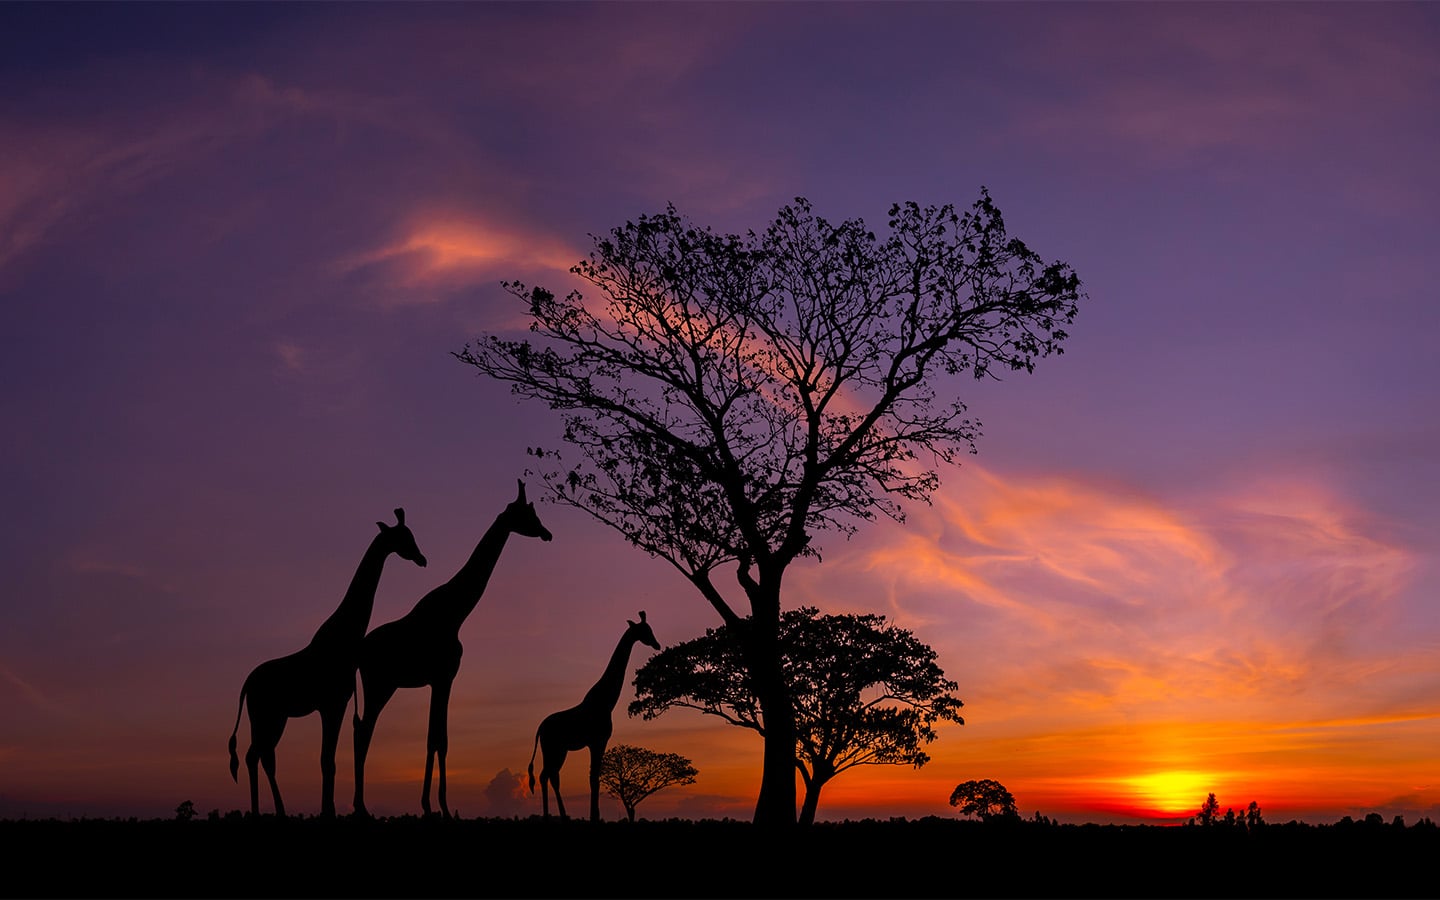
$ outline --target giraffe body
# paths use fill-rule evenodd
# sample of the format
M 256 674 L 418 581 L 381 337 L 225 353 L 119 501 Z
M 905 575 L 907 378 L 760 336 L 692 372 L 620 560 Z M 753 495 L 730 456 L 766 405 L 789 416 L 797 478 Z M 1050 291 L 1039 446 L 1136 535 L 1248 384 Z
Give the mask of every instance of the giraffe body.
M 588 749 L 590 754 L 591 821 L 599 821 L 599 781 L 601 762 L 613 730 L 613 710 L 618 701 L 633 646 L 638 642 L 657 650 L 661 648 L 646 620 L 646 613 L 641 610 L 639 623 L 627 621 L 627 629 L 621 638 L 604 673 L 578 705 L 552 714 L 544 719 L 538 728 L 528 771 L 530 788 L 533 794 L 536 780 L 533 762 L 538 751 L 543 761 L 540 776 L 543 815 L 549 817 L 549 792 L 553 787 L 558 811 L 562 819 L 567 818 L 559 785 L 559 772 L 570 752 Z
M 297 653 L 260 663 L 247 677 L 241 691 L 236 724 L 229 742 L 231 777 L 238 781 L 237 735 L 241 712 L 248 706 L 252 740 L 245 756 L 250 786 L 252 814 L 259 814 L 259 790 L 257 764 L 263 766 L 271 789 L 276 815 L 286 815 L 275 775 L 275 752 L 288 720 L 319 711 L 322 722 L 322 815 L 334 816 L 335 754 L 344 713 L 354 691 L 359 649 L 373 609 L 373 601 L 385 560 L 392 552 L 423 567 L 426 563 L 404 521 L 404 510 L 396 508 L 397 526 L 377 522 L 380 530 L 365 553 L 344 599 L 334 613 L 322 624 L 309 644 Z
M 431 687 L 431 697 L 427 735 L 427 752 L 421 802 L 424 813 L 431 813 L 430 790 L 437 761 L 439 773 L 437 797 L 443 815 L 450 816 L 446 798 L 446 759 L 448 752 L 448 702 L 464 649 L 458 637 L 460 627 L 479 602 L 510 533 L 551 541 L 552 535 L 540 522 L 531 503 L 527 502 L 523 483 L 519 483 L 518 498 L 506 507 L 482 537 L 468 561 L 451 580 L 427 593 L 406 616 L 373 629 L 360 644 L 358 669 L 362 695 L 354 716 L 355 813 L 368 816 L 364 798 L 364 767 L 378 716 L 398 689 Z

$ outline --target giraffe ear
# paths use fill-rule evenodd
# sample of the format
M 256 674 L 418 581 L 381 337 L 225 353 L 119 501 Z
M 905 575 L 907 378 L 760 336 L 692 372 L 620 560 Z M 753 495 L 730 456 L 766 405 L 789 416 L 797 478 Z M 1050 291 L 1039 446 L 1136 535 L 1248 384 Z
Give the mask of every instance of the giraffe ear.
M 381 521 L 377 521 L 376 523 L 382 533 L 388 530 L 390 528 L 385 523 Z
M 526 502 L 525 484 L 524 484 L 523 480 L 517 479 L 518 491 L 517 502 L 522 503 Z

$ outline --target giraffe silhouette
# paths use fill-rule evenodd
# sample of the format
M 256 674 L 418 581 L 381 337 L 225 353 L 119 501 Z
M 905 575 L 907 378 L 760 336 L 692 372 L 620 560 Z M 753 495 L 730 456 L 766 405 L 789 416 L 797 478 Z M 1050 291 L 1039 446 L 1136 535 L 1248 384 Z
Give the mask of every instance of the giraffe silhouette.
M 552 786 L 561 819 L 567 818 L 559 786 L 559 772 L 569 752 L 587 748 L 590 752 L 591 821 L 599 822 L 599 784 L 601 761 L 613 730 L 612 713 L 618 701 L 633 646 L 637 641 L 657 650 L 661 648 L 646 620 L 646 612 L 640 611 L 638 623 L 627 620 L 627 628 L 616 647 L 604 672 L 579 705 L 552 714 L 544 719 L 538 728 L 528 770 L 530 791 L 534 792 L 536 779 L 534 765 L 536 750 L 542 751 L 542 768 L 540 776 L 543 815 L 548 818 L 548 792 Z
M 306 647 L 291 655 L 263 662 L 252 670 L 241 689 L 236 723 L 229 741 L 231 778 L 238 782 L 237 736 L 241 714 L 248 703 L 252 739 L 245 756 L 249 778 L 252 815 L 260 813 L 257 762 L 262 763 L 271 788 L 276 815 L 286 815 L 275 775 L 275 751 L 289 718 L 302 717 L 319 710 L 322 722 L 322 816 L 335 816 L 334 794 L 335 756 L 343 715 L 355 688 L 355 673 L 360 646 L 371 617 L 376 590 L 386 558 L 393 553 L 424 568 L 426 561 L 404 521 L 404 509 L 394 509 L 398 524 L 392 527 L 378 521 L 379 533 L 370 543 L 337 610 L 322 624 Z
M 451 580 L 429 592 L 403 618 L 381 625 L 365 637 L 360 648 L 359 675 L 362 691 L 363 717 L 358 702 L 354 718 L 355 814 L 369 816 L 364 801 L 364 767 L 375 726 L 381 711 L 399 688 L 431 687 L 426 761 L 421 806 L 426 815 L 431 812 L 430 795 L 433 767 L 439 759 L 438 801 L 445 818 L 450 816 L 446 800 L 446 759 L 448 748 L 448 702 L 463 650 L 458 634 L 462 624 L 479 602 L 510 533 L 550 541 L 553 537 L 536 516 L 533 503 L 527 502 L 524 483 L 518 481 L 518 499 L 507 505 L 480 540 L 470 558 Z

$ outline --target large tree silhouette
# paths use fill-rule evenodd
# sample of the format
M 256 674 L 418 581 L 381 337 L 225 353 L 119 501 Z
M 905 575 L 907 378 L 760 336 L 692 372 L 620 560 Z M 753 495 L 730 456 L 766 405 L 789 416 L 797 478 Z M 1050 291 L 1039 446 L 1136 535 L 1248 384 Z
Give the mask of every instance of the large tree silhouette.
M 576 291 L 561 298 L 542 288 L 507 282 L 507 289 L 526 303 L 534 342 L 486 334 L 455 356 L 563 414 L 565 440 L 579 457 L 539 450 L 542 472 L 554 500 L 580 508 L 683 573 L 729 626 L 741 631 L 750 682 L 766 724 L 763 771 L 755 822 L 779 825 L 795 823 L 794 710 L 781 673 L 779 637 L 783 576 L 799 557 L 820 557 L 817 534 L 848 534 L 880 516 L 903 521 L 903 502 L 927 499 L 939 484 L 938 466 L 973 451 L 979 428 L 958 396 L 961 378 L 1031 370 L 1038 358 L 1059 352 L 1082 295 L 1077 275 L 1063 262 L 1046 263 L 1022 242 L 1007 235 L 1000 211 L 984 191 L 968 211 L 909 203 L 891 207 L 888 233 L 879 238 L 858 219 L 832 223 L 816 215 L 804 198 L 784 207 L 762 233 L 722 234 L 692 224 L 672 208 L 614 228 L 572 272 L 604 296 L 597 305 Z M 738 613 L 715 576 L 732 569 L 749 614 Z
M 950 694 L 958 685 L 946 679 L 933 651 L 910 632 L 887 623 L 881 615 L 821 615 L 813 606 L 782 612 L 779 637 L 782 669 L 795 713 L 796 763 L 806 790 L 798 821 L 813 823 L 822 787 L 840 773 L 856 766 L 886 764 L 923 766 L 931 759 L 923 747 L 937 738 L 934 726 L 943 720 L 963 724 L 960 700 Z M 743 645 L 728 625 L 654 654 L 635 674 L 636 697 L 629 706 L 629 713 L 651 719 L 674 707 L 691 708 L 765 735 L 765 723 L 749 687 Z

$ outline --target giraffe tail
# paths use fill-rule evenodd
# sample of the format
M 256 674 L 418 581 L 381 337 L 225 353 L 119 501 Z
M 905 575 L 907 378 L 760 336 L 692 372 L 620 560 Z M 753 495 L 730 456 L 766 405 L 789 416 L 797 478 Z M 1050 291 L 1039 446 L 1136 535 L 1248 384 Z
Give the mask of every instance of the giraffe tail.
M 246 698 L 248 687 L 248 678 L 241 690 L 237 710 L 237 719 L 228 745 L 232 778 L 238 784 L 238 776 L 239 760 L 237 754 L 237 739 L 238 727 Z

